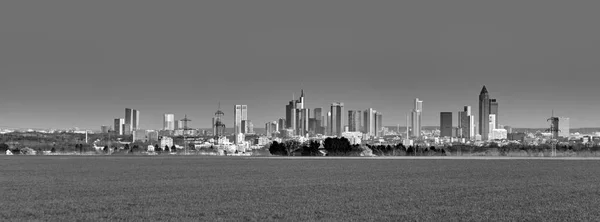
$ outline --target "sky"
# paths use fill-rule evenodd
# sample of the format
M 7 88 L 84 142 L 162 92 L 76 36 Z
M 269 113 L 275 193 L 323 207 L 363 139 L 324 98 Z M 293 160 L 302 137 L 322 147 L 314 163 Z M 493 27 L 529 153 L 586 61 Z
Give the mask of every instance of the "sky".
M 384 126 L 405 125 L 406 116 L 413 108 L 414 97 L 423 100 L 423 125 L 439 126 L 439 112 L 454 111 L 455 126 L 457 112 L 469 104 L 477 114 L 479 93 L 485 84 L 491 97 L 498 100 L 500 124 L 516 127 L 547 127 L 552 111 L 558 116 L 570 117 L 571 127 L 600 127 L 598 89 L 600 78 L 600 30 L 598 26 L 600 1 L 529 0 L 479 1 L 423 1 L 306 0 L 302 1 L 152 1 L 57 1 L 0 1 L 0 128 L 66 128 L 77 127 L 98 130 L 101 125 L 112 125 L 114 118 L 123 118 L 127 107 L 141 110 L 141 128 L 161 128 L 163 113 L 174 113 L 178 119 L 188 114 L 191 127 L 208 128 L 220 101 L 228 128 L 233 125 L 233 105 L 248 104 L 248 117 L 256 127 L 285 116 L 285 105 L 304 88 L 307 108 L 330 107 L 332 102 L 344 102 L 346 111 L 373 108 L 383 114 Z

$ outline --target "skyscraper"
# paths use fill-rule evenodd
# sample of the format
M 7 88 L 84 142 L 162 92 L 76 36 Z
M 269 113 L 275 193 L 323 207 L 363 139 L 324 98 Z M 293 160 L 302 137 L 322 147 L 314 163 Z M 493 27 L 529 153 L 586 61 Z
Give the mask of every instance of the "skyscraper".
M 471 140 L 474 139 L 475 129 L 474 130 L 475 125 L 474 124 L 474 117 L 472 114 L 471 106 L 465 106 L 463 111 L 459 112 L 458 119 L 459 137 L 464 138 L 467 140 Z
M 489 94 L 485 86 L 483 86 L 479 96 L 479 133 L 481 136 L 482 140 L 488 140 L 488 138 L 490 131 L 489 127 L 490 103 Z
M 344 130 L 344 104 L 342 103 L 336 102 L 331 104 L 331 124 L 330 129 L 331 127 L 331 135 L 335 135 L 336 136 L 341 137 L 342 134 Z
M 440 137 L 452 137 L 453 123 L 452 124 L 453 121 L 452 112 L 441 112 L 440 115 Z
M 267 122 L 265 125 L 266 136 L 269 137 L 273 137 L 275 133 L 278 133 L 278 125 L 277 121 L 273 121 L 271 122 Z
M 366 109 L 363 113 L 363 133 L 364 133 L 370 136 L 376 136 L 375 119 L 375 115 L 376 111 L 374 109 L 370 108 L 368 109 Z
M 284 118 L 280 118 L 278 121 L 279 129 L 280 131 L 286 129 L 287 129 L 286 124 L 286 119 Z
M 490 127 L 489 122 L 490 114 L 494 114 L 494 124 L 493 129 L 499 129 L 499 122 L 498 118 L 499 114 L 498 107 L 498 103 L 496 99 L 490 99 L 490 97 L 487 89 L 484 85 L 479 96 L 479 127 L 478 127 L 482 140 L 489 140 L 489 136 L 492 130 Z
M 315 133 L 322 134 L 324 133 L 321 131 L 321 127 L 323 127 L 323 117 L 322 108 L 318 107 L 320 108 L 314 108 L 313 111 L 314 112 L 313 117 L 314 118 L 316 122 L 314 127 L 315 129 Z
M 327 126 L 325 130 L 326 131 L 325 134 L 330 136 L 331 135 L 332 135 L 331 129 L 332 121 L 331 123 L 332 119 L 332 112 L 330 111 L 327 112 L 327 116 L 326 120 L 327 124 L 326 126 Z
M 363 118 L 363 111 L 359 110 L 357 110 L 356 113 L 356 120 L 355 118 L 356 124 L 356 132 L 363 132 L 363 123 L 364 125 Z
M 296 130 L 296 117 L 297 115 L 296 104 L 295 100 L 291 100 L 287 106 L 286 104 L 286 127 L 289 129 Z
M 116 118 L 118 119 L 114 119 L 114 130 L 117 135 L 124 135 L 124 129 L 125 119 L 123 118 Z
M 357 127 L 356 128 L 357 123 L 356 119 L 357 113 L 355 110 L 348 110 L 348 130 L 351 132 L 355 132 Z
M 133 112 L 133 119 L 132 128 L 135 132 L 135 130 L 139 130 L 140 128 L 140 111 L 134 109 Z
M 490 99 L 490 114 L 494 114 L 495 116 L 495 123 L 494 127 L 495 129 L 499 129 L 499 122 L 498 107 L 498 103 L 496 99 Z
M 134 118 L 133 109 L 129 108 L 126 108 L 125 111 L 125 125 L 128 125 L 125 127 L 126 129 L 127 127 L 126 132 L 123 133 L 129 135 L 133 129 L 133 120 Z
M 297 109 L 298 113 L 297 122 L 297 130 L 296 130 L 298 135 L 304 136 L 308 133 L 309 121 L 310 115 L 309 117 L 310 110 L 306 108 L 301 108 L 303 109 Z
M 374 120 L 375 126 L 375 136 L 378 137 L 382 137 L 383 135 L 384 128 L 383 123 L 383 117 L 381 113 L 380 112 L 375 112 L 374 115 L 375 122 Z
M 411 136 L 417 138 L 421 137 L 421 132 L 422 124 L 421 126 L 422 120 L 422 105 L 423 101 L 422 101 L 417 98 L 415 100 L 414 108 L 412 112 L 411 120 L 412 134 Z
M 234 124 L 233 122 L 234 128 L 234 132 L 236 140 L 237 141 L 234 142 L 239 143 L 243 141 L 238 141 L 238 134 L 243 133 L 242 128 L 242 122 L 243 120 L 247 120 L 247 105 L 235 105 L 234 108 Z
M 175 130 L 175 119 L 174 114 L 164 114 L 163 123 L 163 130 Z

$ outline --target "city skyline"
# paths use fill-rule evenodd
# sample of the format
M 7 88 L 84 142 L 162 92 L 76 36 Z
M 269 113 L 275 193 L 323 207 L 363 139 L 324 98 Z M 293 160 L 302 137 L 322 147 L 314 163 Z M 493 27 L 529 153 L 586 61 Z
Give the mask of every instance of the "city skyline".
M 304 2 L 282 2 L 278 4 L 255 2 L 191 2 L 186 4 L 148 3 L 144 12 L 135 3 L 83 2 L 68 5 L 55 2 L 42 2 L 35 6 L 19 1 L 4 3 L 0 10 L 3 23 L 0 57 L 0 96 L 0 128 L 73 128 L 97 129 L 102 125 L 112 125 L 111 118 L 122 116 L 123 107 L 134 107 L 142 112 L 140 128 L 160 129 L 163 113 L 174 113 L 179 120 L 186 114 L 195 120 L 191 127 L 208 128 L 218 101 L 226 107 L 246 103 L 255 115 L 251 118 L 257 127 L 282 116 L 283 105 L 300 87 L 311 94 L 309 107 L 326 107 L 334 101 L 344 101 L 346 110 L 362 110 L 372 106 L 386 115 L 384 125 L 403 124 L 414 97 L 426 101 L 422 126 L 439 125 L 439 111 L 459 110 L 465 105 L 472 106 L 477 115 L 477 91 L 485 84 L 501 104 L 498 120 L 501 124 L 516 127 L 544 128 L 553 109 L 557 115 L 569 117 L 571 127 L 600 127 L 596 113 L 600 112 L 595 83 L 600 80 L 598 61 L 600 30 L 590 29 L 600 17 L 594 10 L 600 3 L 593 2 L 527 1 L 481 2 L 477 3 L 438 1 L 434 4 L 422 2 L 389 2 L 378 4 L 350 0 L 318 3 Z M 233 119 L 229 110 L 223 121 L 231 125 Z M 339 10 L 339 4 L 345 5 L 345 10 Z

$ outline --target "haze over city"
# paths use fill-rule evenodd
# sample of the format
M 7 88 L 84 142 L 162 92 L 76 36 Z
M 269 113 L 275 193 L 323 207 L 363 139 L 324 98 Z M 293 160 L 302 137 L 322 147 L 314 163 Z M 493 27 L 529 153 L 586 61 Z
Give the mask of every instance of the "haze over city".
M 547 127 L 553 109 L 558 116 L 570 117 L 571 128 L 600 126 L 597 83 L 600 79 L 599 50 L 600 30 L 593 28 L 600 19 L 596 11 L 600 2 L 534 1 L 497 1 L 493 2 L 439 1 L 434 4 L 418 1 L 377 3 L 362 1 L 301 1 L 291 2 L 239 1 L 235 4 L 218 1 L 181 3 L 149 1 L 143 3 L 121 2 L 117 7 L 107 2 L 43 2 L 33 5 L 23 2 L 0 2 L 0 96 L 0 127 L 59 128 L 79 127 L 97 130 L 100 125 L 110 125 L 115 117 L 123 116 L 126 106 L 141 111 L 141 128 L 162 129 L 163 113 L 174 113 L 179 120 L 186 114 L 192 119 L 191 127 L 210 128 L 212 117 L 220 101 L 227 127 L 232 126 L 233 104 L 248 104 L 248 117 L 258 126 L 285 116 L 285 105 L 304 88 L 307 107 L 328 109 L 333 102 L 344 102 L 346 110 L 362 110 L 373 107 L 383 114 L 385 126 L 404 125 L 416 97 L 423 100 L 423 126 L 439 125 L 440 112 L 459 112 L 464 105 L 477 109 L 479 92 L 484 84 L 499 104 L 499 117 L 504 125 L 516 127 Z

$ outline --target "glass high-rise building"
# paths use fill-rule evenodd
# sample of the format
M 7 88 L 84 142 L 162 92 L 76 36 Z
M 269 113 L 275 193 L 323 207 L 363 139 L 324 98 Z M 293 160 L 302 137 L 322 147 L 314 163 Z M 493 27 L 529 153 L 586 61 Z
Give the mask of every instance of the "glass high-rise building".
M 118 119 L 114 119 L 114 132 L 118 135 L 124 135 L 124 131 L 125 119 L 123 118 L 116 118 Z
M 133 131 L 141 129 L 140 128 L 140 111 L 134 109 L 133 112 L 133 118 L 132 129 Z
M 373 113 L 376 112 L 376 111 L 371 108 L 364 110 L 363 114 L 363 125 L 362 123 L 363 129 L 363 133 L 370 136 L 375 136 L 375 121 Z
M 342 134 L 344 130 L 344 104 L 342 103 L 337 102 L 331 104 L 331 127 L 330 125 L 331 131 L 331 135 L 335 135 L 336 136 L 341 137 Z
M 237 143 L 241 143 L 243 141 L 237 141 L 238 139 L 238 134 L 243 133 L 242 128 L 242 121 L 247 120 L 247 105 L 235 105 L 234 108 L 234 124 L 233 122 L 234 128 L 234 132 L 236 140 L 235 142 Z
M 489 122 L 490 106 L 489 94 L 485 86 L 483 86 L 479 96 L 479 134 L 481 135 L 481 139 L 484 140 L 488 140 L 488 136 L 490 132 L 489 126 Z
M 489 136 L 492 129 L 489 124 L 490 114 L 494 115 L 494 124 L 493 128 L 495 129 L 499 128 L 499 120 L 498 101 L 495 99 L 490 99 L 490 97 L 486 86 L 483 86 L 479 96 L 479 125 L 478 123 L 479 134 L 481 135 L 481 139 L 485 141 L 489 140 Z
M 422 105 L 423 101 L 416 98 L 414 104 L 414 108 L 411 114 L 411 124 L 412 132 L 411 136 L 416 138 L 420 138 L 421 137 L 422 121 L 422 113 L 423 109 Z
M 383 117 L 382 113 L 378 112 L 375 112 L 374 114 L 375 132 L 375 136 L 378 137 L 382 137 L 383 135 L 384 128 L 383 123 Z
M 475 130 L 474 117 L 472 114 L 471 106 L 465 106 L 463 110 L 464 111 L 459 112 L 458 117 L 458 137 L 463 138 L 467 139 L 465 140 L 470 140 L 474 139 Z
M 453 123 L 452 124 L 453 121 L 452 112 L 441 112 L 440 115 L 440 137 L 452 137 Z
M 175 118 L 174 114 L 164 114 L 163 121 L 163 130 L 175 130 Z

